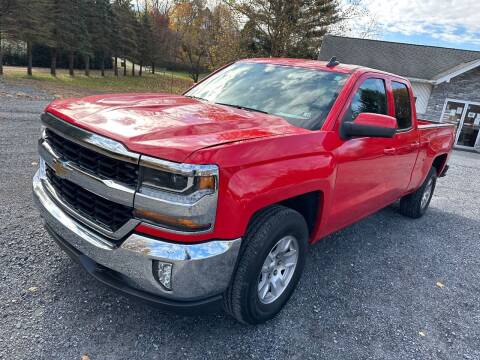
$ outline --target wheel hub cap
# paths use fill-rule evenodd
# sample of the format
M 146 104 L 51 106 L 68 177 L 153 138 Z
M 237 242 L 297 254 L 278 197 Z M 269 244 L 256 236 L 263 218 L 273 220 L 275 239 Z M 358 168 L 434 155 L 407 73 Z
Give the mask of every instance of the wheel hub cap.
M 274 302 L 285 290 L 294 274 L 298 258 L 298 240 L 293 236 L 289 235 L 284 237 L 278 241 L 270 251 L 263 264 L 258 280 L 258 296 L 261 303 L 268 304 Z

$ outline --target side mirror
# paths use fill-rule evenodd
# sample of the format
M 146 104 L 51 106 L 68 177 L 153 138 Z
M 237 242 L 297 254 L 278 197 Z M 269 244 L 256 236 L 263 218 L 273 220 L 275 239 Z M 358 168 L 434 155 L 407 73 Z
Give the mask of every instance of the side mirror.
M 397 129 L 397 120 L 393 117 L 386 115 L 371 113 L 360 113 L 355 120 L 348 122 L 343 122 L 341 132 L 343 138 L 360 137 L 372 137 L 389 138 L 393 137 Z

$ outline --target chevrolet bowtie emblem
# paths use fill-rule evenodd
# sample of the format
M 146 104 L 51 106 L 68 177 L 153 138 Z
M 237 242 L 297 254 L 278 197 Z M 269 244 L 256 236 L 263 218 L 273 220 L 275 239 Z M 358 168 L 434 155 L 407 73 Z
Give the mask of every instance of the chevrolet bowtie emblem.
M 61 161 L 55 160 L 53 165 L 53 169 L 55 173 L 58 177 L 65 177 L 67 174 L 67 169 L 66 169 Z

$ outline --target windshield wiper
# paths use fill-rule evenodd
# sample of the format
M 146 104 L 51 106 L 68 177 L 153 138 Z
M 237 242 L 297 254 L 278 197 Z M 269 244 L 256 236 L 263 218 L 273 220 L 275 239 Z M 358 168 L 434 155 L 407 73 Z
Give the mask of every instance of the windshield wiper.
M 268 112 L 261 110 L 244 106 L 240 105 L 231 104 L 225 103 L 216 102 L 215 104 L 227 106 L 233 107 L 239 109 L 245 110 L 258 112 L 266 114 L 270 114 Z
M 190 95 L 184 95 L 187 97 L 192 98 L 197 100 L 208 101 L 207 99 L 201 97 Z

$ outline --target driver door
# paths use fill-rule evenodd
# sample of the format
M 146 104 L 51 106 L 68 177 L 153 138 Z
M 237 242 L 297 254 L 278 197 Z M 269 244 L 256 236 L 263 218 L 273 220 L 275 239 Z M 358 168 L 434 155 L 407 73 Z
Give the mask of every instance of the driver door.
M 394 179 L 396 173 L 395 169 L 398 165 L 395 161 L 395 138 L 358 137 L 345 140 L 340 139 L 340 144 L 333 153 L 337 163 L 337 173 L 334 188 L 331 209 L 331 213 L 329 217 L 328 232 L 338 230 L 384 207 L 397 199 L 398 195 Z M 359 113 L 375 113 L 393 116 L 393 108 L 387 86 L 387 79 L 378 74 L 368 74 L 359 80 L 353 91 L 345 109 L 341 121 L 353 121 Z

